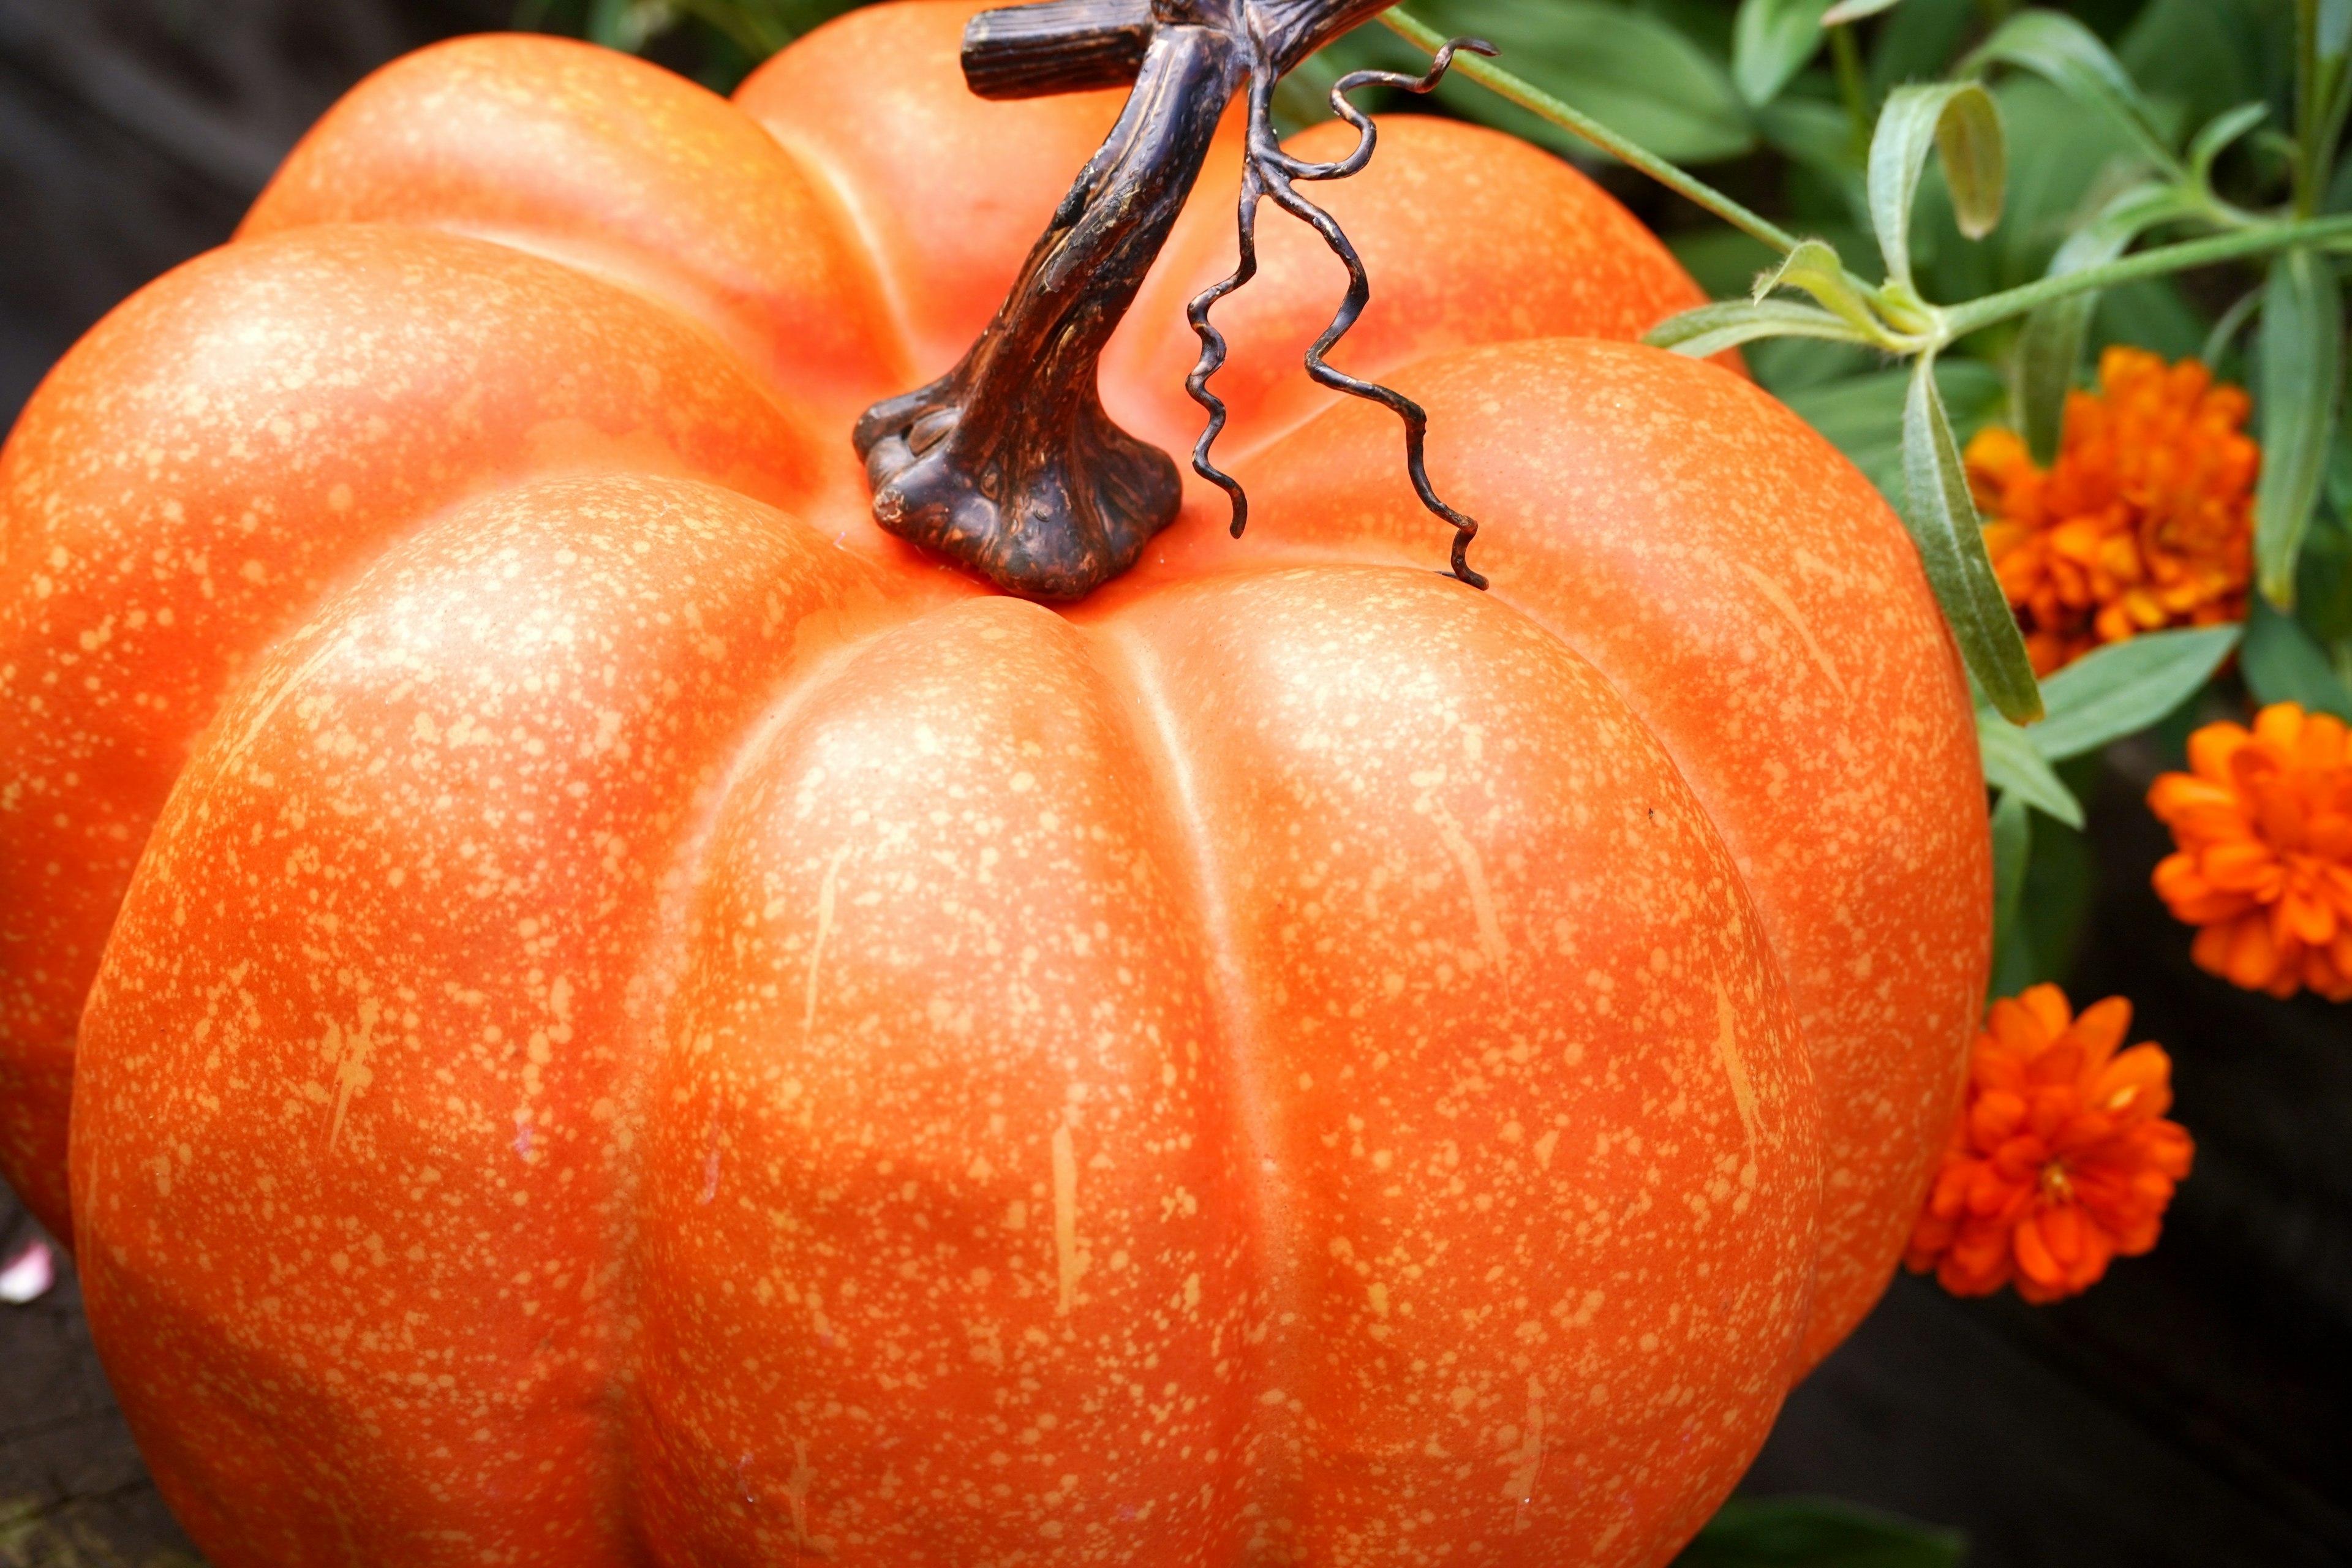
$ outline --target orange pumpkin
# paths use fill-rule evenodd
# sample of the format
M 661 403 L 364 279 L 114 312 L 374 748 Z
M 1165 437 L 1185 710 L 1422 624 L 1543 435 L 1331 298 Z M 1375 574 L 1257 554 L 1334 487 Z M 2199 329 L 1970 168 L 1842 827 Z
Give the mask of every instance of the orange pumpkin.
M 218 1564 L 1046 1563 L 1659 1563 L 1732 1486 L 1795 1379 L 1882 1289 L 1944 1131 L 1987 959 L 1987 850 L 1965 685 L 1907 541 L 1866 483 L 1795 418 L 1731 373 L 1620 342 L 1696 294 L 1654 240 L 1570 167 L 1485 131 L 1399 120 L 1369 174 L 1329 193 L 1384 294 L 1339 360 L 1424 402 L 1440 484 L 1480 519 L 1487 595 L 1429 571 L 1443 541 L 1404 485 L 1387 415 L 1321 394 L 1295 367 L 1342 279 L 1310 235 L 1265 231 L 1265 276 L 1226 307 L 1233 457 L 1259 519 L 1239 543 L 1206 486 L 1125 579 L 1058 611 L 994 594 L 875 528 L 845 432 L 859 407 L 944 369 L 985 321 L 1118 95 L 982 104 L 956 79 L 957 0 L 861 10 L 772 60 L 729 103 L 625 57 L 545 38 L 474 38 L 412 56 L 359 87 L 298 149 L 236 237 L 117 310 L 45 383 L 0 458 L 1 1067 L 7 1176 L 63 1232 L 68 1092 L 72 1216 L 94 1332 L 165 1497 Z M 1190 444 L 1182 300 L 1231 263 L 1229 138 L 1101 371 L 1110 411 L 1150 440 Z

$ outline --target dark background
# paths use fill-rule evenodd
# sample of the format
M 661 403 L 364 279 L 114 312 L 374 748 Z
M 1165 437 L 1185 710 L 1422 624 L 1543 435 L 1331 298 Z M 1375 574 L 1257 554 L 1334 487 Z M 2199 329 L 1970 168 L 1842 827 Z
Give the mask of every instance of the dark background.
M 2098 880 L 2067 988 L 2079 1004 L 2120 992 L 2138 1005 L 2135 1037 L 2162 1040 L 2175 1056 L 2178 1117 L 2198 1139 L 2198 1160 L 2154 1256 L 2118 1263 L 2107 1281 L 2079 1301 L 2037 1310 L 2008 1297 L 1964 1303 L 1906 1277 L 1848 1345 L 1796 1392 L 1747 1489 L 1830 1494 L 1965 1530 L 1978 1568 L 2224 1568 L 2352 1564 L 2352 1008 L 2244 995 L 2189 966 L 2188 938 L 2147 891 L 2147 871 L 2168 846 L 2138 799 L 2163 760 L 2154 742 L 2116 748 L 2095 784 L 2091 837 Z M 343 89 L 372 67 L 431 38 L 505 22 L 505 0 L 0 0 L 0 423 L 10 423 L 43 373 L 104 310 L 176 262 L 223 241 L 290 142 Z M 69 1274 L 38 1303 L 0 1310 L 0 1568 L 159 1568 L 194 1561 L 147 1481 L 96 1366 Z M 0 1257 L 30 1236 L 30 1222 L 0 1188 Z M 1678 216 L 1649 191 L 1620 187 L 1647 218 L 1672 224 Z

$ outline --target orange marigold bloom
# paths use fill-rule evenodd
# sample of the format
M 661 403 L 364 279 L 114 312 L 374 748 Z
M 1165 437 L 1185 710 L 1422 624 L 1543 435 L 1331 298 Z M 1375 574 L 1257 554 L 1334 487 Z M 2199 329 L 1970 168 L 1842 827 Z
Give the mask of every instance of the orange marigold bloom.
M 2305 985 L 2334 1001 L 2352 1000 L 2352 750 L 2343 721 L 2285 702 L 2263 709 L 2252 731 L 2233 722 L 2204 726 L 2189 742 L 2191 773 L 2163 773 L 2148 792 L 2149 807 L 2171 828 L 2179 849 L 2156 868 L 2153 885 L 2179 920 L 2202 927 L 2191 952 L 2198 965 L 2242 987 L 2285 997 Z
M 2142 1255 L 2154 1246 L 2176 1184 L 2189 1170 L 2194 1147 L 2185 1129 L 2162 1116 L 2170 1104 L 2169 1058 L 2158 1046 L 2144 1043 L 2117 1054 L 2132 1011 L 2125 998 L 2109 998 L 2074 1016 L 2059 987 L 2044 984 L 1996 1003 L 1974 1046 L 1966 1104 L 1910 1242 L 1906 1263 L 1915 1272 L 1933 1271 L 1954 1294 L 1983 1296 L 2011 1281 L 2025 1300 L 2044 1303 L 2079 1293 L 2102 1278 L 2112 1257 Z
M 1971 489 L 1985 517 L 1984 540 L 2008 599 L 2016 610 L 2036 672 L 2044 676 L 2096 647 L 2148 630 L 2242 620 L 2251 573 L 2251 503 L 2260 461 L 2260 447 L 2242 430 L 2251 405 L 2241 387 L 2214 384 L 2204 365 L 2191 359 L 2170 365 L 2145 351 L 2114 346 L 2101 357 L 2099 393 L 2074 392 L 2068 398 L 2059 456 L 2046 473 L 2034 465 L 2018 435 L 1989 428 L 1971 440 L 1965 458 Z

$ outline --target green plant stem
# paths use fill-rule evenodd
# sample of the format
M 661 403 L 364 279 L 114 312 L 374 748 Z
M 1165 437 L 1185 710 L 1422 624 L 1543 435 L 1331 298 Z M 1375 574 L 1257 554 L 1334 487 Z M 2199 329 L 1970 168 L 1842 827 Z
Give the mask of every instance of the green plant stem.
M 1857 164 L 1866 162 L 1873 124 L 1873 110 L 1860 52 L 1851 24 L 1830 28 L 1830 44 L 1837 81 L 1849 122 L 1850 142 Z
M 2296 0 L 2296 45 L 2295 77 L 2297 147 L 2294 174 L 2294 209 L 2298 217 L 2308 218 L 2316 212 L 2319 196 L 2317 167 L 2321 121 L 2325 114 L 2318 43 L 2318 0 Z
M 2247 292 L 2227 309 L 2210 331 L 2199 357 L 2200 362 L 2217 373 L 2223 358 L 2239 334 L 2260 307 L 2263 290 L 2258 288 Z
M 1798 238 L 1739 203 L 1556 98 L 1481 58 L 1465 54 L 1457 56 L 1452 69 L 1626 163 L 1755 238 L 1784 253 L 1795 249 Z M 1396 34 L 1433 55 L 1447 40 L 1445 36 L 1396 7 L 1381 14 L 1378 19 Z
M 2221 236 L 2146 250 L 2099 267 L 2085 268 L 1941 309 L 1945 340 L 1949 342 L 2063 298 L 2208 265 L 2304 246 L 2352 239 L 2352 214 L 2289 223 L 2269 224 Z

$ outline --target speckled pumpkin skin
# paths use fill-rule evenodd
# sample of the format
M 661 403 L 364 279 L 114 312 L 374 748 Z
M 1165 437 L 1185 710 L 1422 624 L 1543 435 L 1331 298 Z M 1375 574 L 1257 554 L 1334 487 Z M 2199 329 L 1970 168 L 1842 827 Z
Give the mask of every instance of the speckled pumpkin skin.
M 1797 1377 L 1881 1289 L 1945 1127 L 1987 959 L 1987 846 L 1964 685 L 1900 527 L 1830 447 L 1735 374 L 1613 342 L 1696 297 L 1656 243 L 1564 164 L 1460 125 L 1397 122 L 1369 175 L 1328 192 L 1383 292 L 1341 361 L 1427 403 L 1439 484 L 1483 521 L 1484 595 L 1433 573 L 1448 537 L 1412 503 L 1386 416 L 1318 395 L 1294 368 L 1339 278 L 1308 237 L 1269 223 L 1265 277 L 1230 304 L 1234 457 L 1260 509 L 1238 544 L 1205 491 L 1130 577 L 1062 612 L 992 595 L 874 530 L 845 431 L 856 408 L 950 363 L 1118 108 L 1111 95 L 983 106 L 954 77 L 961 3 L 867 9 L 789 50 L 726 103 L 636 61 L 547 39 L 474 39 L 415 56 L 359 88 L 299 149 L 238 237 L 118 310 L 47 382 L 0 458 L 0 1145 L 9 1177 L 61 1231 L 69 1092 L 71 1206 L 94 1332 L 165 1496 L 221 1568 L 526 1564 L 1607 1564 L 1662 1563 L 1734 1483 Z M 1104 367 L 1105 398 L 1130 428 L 1180 449 L 1193 431 L 1181 299 L 1223 266 L 1233 159 L 1227 145 Z

